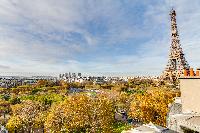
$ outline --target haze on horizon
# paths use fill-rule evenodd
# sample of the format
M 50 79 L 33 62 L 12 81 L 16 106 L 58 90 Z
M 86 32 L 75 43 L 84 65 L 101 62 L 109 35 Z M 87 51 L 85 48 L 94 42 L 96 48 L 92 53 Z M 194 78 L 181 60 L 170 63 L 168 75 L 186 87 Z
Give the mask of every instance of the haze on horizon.
M 96 75 L 102 74 L 107 75 L 159 75 L 166 66 L 170 44 L 170 19 L 169 12 L 173 6 L 177 13 L 177 21 L 181 44 L 187 60 L 191 67 L 195 68 L 200 66 L 200 59 L 198 55 L 200 52 L 200 28 L 199 24 L 200 20 L 200 0 L 178 0 L 174 1 L 166 0 L 150 0 L 128 0 L 124 1 L 120 0 L 76 0 L 62 0 L 58 1 L 52 0 L 0 0 L 0 69 L 1 75 L 55 75 L 66 72 L 79 72 Z

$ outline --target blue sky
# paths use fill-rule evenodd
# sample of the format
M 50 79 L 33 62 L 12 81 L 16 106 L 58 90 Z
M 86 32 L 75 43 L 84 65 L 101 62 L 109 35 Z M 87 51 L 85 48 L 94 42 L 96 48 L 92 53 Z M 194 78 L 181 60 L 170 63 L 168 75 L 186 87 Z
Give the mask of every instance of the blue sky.
M 0 69 L 1 75 L 56 75 L 65 72 L 80 72 L 91 75 L 113 75 L 117 76 L 152 75 L 159 75 L 162 71 L 167 63 L 167 59 L 170 45 L 170 23 L 169 12 L 173 6 L 177 12 L 177 18 L 178 28 L 180 35 L 181 43 L 188 62 L 194 68 L 199 67 L 200 63 L 200 57 L 198 57 L 200 50 L 199 46 L 200 38 L 200 28 L 199 24 L 200 20 L 200 0 L 195 0 L 191 1 L 187 0 L 137 0 L 49 0 L 0 0 Z

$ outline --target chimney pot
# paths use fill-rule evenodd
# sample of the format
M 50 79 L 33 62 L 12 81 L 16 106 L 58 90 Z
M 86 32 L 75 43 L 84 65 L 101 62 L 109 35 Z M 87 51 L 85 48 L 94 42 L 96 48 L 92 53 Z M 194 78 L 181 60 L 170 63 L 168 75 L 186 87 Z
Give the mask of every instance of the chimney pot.
M 193 68 L 190 68 L 190 76 L 195 76 L 194 73 Z
M 188 76 L 188 69 L 184 69 L 184 76 Z

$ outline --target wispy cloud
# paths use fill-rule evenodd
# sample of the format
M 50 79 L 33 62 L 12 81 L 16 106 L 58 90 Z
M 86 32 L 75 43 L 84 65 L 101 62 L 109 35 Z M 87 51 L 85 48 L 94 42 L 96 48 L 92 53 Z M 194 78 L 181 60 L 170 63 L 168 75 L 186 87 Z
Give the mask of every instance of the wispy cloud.
M 9 73 L 26 73 L 55 74 L 68 71 L 77 71 L 94 74 L 107 73 L 139 75 L 137 74 L 154 75 L 159 74 L 162 70 L 167 62 L 168 53 L 170 42 L 170 21 L 168 13 L 173 5 L 177 12 L 177 20 L 180 33 L 181 43 L 189 63 L 195 67 L 199 65 L 200 60 L 197 55 L 200 51 L 198 45 L 200 33 L 199 32 L 200 10 L 199 8 L 200 4 L 198 0 L 191 2 L 187 0 L 180 0 L 172 1 L 164 0 L 158 1 L 154 0 L 150 1 L 130 0 L 125 1 L 105 0 L 100 1 L 96 0 L 81 0 L 77 1 L 71 0 L 62 0 L 58 1 L 50 0 L 37 0 L 33 1 L 27 0 L 0 0 L 0 55 L 0 72 Z

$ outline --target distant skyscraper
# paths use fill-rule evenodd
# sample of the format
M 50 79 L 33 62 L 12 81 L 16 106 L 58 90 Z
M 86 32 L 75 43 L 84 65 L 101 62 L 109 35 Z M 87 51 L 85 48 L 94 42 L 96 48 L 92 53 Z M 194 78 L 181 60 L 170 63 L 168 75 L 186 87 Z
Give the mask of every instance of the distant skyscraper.
M 169 55 L 168 63 L 163 73 L 162 78 L 165 79 L 174 80 L 181 76 L 183 74 L 183 70 L 185 69 L 189 69 L 189 66 L 184 56 L 180 43 L 179 36 L 177 28 L 176 19 L 176 13 L 174 9 L 172 9 L 170 13 L 171 19 L 171 43 Z
M 76 73 L 72 73 L 72 77 L 75 78 L 76 77 Z
M 81 77 L 81 73 L 78 73 L 78 77 Z
M 59 78 L 62 78 L 62 74 L 59 74 Z
M 65 77 L 68 77 L 68 73 L 65 73 Z

